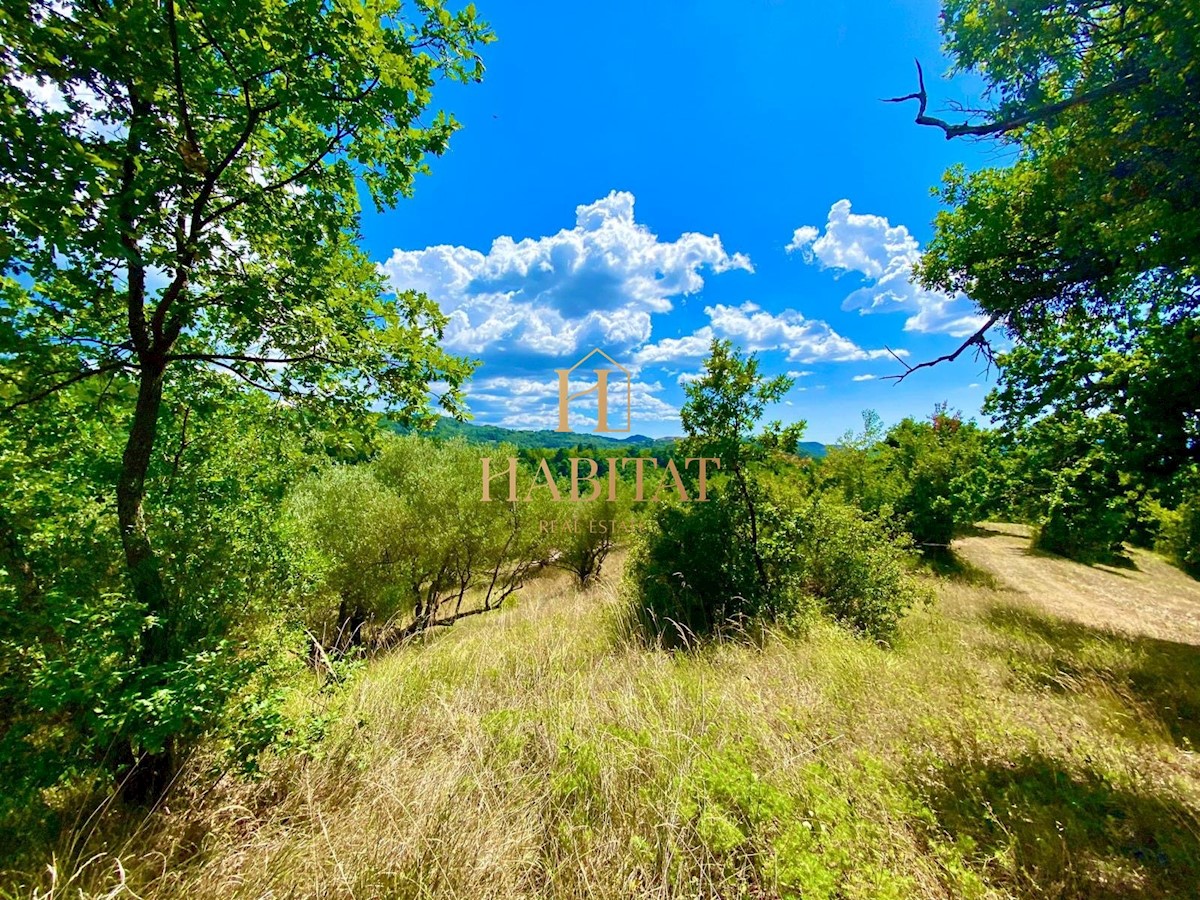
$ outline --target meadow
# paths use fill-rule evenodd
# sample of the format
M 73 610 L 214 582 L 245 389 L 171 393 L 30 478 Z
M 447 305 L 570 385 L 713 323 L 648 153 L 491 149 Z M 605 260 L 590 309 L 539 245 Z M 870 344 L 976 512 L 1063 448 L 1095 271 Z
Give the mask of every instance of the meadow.
M 623 630 L 619 558 L 596 585 L 584 591 L 563 575 L 546 575 L 533 582 L 512 608 L 462 623 L 368 663 L 338 693 L 298 687 L 295 701 L 326 711 L 331 730 L 310 754 L 277 757 L 255 783 L 212 777 L 202 754 L 192 759 L 156 817 L 108 816 L 94 832 L 81 828 L 30 888 L 10 880 L 9 896 L 276 897 L 1183 897 L 1200 884 L 1200 768 L 1193 748 L 1200 739 L 1200 651 L 1194 631 L 1175 641 L 1108 629 L 1087 620 L 1095 605 L 1059 618 L 1036 596 L 969 560 L 1013 549 L 986 530 L 924 574 L 937 599 L 906 617 L 890 649 L 821 621 L 801 635 L 770 633 L 673 652 L 647 648 Z M 1108 571 L 1024 552 L 1019 562 L 1042 572 L 1073 566 L 1080 579 L 1134 586 L 1156 602 L 1190 600 L 1197 584 L 1148 553 L 1134 550 L 1128 570 Z

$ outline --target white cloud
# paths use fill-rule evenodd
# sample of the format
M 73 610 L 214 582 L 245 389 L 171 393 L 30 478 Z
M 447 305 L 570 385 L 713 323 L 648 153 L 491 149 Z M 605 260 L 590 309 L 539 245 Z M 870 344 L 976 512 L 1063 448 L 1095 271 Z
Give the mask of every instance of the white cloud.
M 913 267 L 921 257 L 919 244 L 904 225 L 892 226 L 887 218 L 876 215 L 852 213 L 850 200 L 842 199 L 830 208 L 823 235 L 815 226 L 803 226 L 795 230 L 787 251 L 800 253 L 807 262 L 840 272 L 854 272 L 863 276 L 865 284 L 848 295 L 843 303 L 844 310 L 858 310 L 861 314 L 902 311 L 910 313 L 904 327 L 908 331 L 966 336 L 978 329 L 986 321 L 964 295 L 952 296 L 924 289 L 913 280 Z
M 891 355 L 886 349 L 866 350 L 836 332 L 825 321 L 809 319 L 794 309 L 771 314 L 750 301 L 737 306 L 715 304 L 704 308 L 711 323 L 682 338 L 668 338 L 642 348 L 633 357 L 634 364 L 639 366 L 688 359 L 701 359 L 706 357 L 713 338 L 730 338 L 741 349 L 747 351 L 783 351 L 789 361 L 807 362 L 826 361 L 840 362 L 876 359 Z M 896 350 L 896 355 L 905 356 L 908 351 Z
M 634 364 L 638 366 L 652 365 L 679 360 L 701 359 L 707 356 L 712 341 L 716 336 L 711 326 L 706 325 L 689 335 L 679 338 L 666 338 L 654 344 L 647 345 L 638 351 L 633 358 Z
M 860 374 L 852 377 L 852 382 L 864 382 L 876 380 L 876 376 L 872 374 Z
M 634 218 L 634 195 L 614 190 L 605 198 L 577 207 L 575 226 L 550 236 L 517 240 L 507 236 L 498 237 L 486 253 L 466 247 L 441 245 L 418 250 L 397 249 L 381 268 L 395 290 L 421 290 L 438 302 L 450 318 L 445 341 L 450 350 L 478 354 L 491 344 L 542 355 L 563 356 L 590 345 L 602 345 L 620 354 L 650 339 L 652 314 L 671 311 L 674 299 L 701 291 L 705 283 L 702 272 L 754 271 L 748 256 L 726 252 L 718 235 L 684 233 L 675 241 L 663 241 Z
M 796 379 L 813 375 L 815 373 L 810 370 L 790 370 L 786 372 L 786 376 L 793 379 Z
M 880 358 L 889 354 L 885 349 L 865 350 L 836 332 L 825 321 L 808 319 L 800 311 L 786 310 L 779 313 L 770 313 L 749 302 L 736 307 L 719 304 L 705 308 L 715 330 L 725 337 L 732 338 L 746 350 L 783 350 L 790 361 L 810 362 L 819 361 L 853 361 Z
M 794 230 L 793 239 L 786 247 L 787 252 L 799 251 L 805 254 L 807 259 L 808 251 L 808 245 L 812 244 L 818 237 L 820 230 L 813 226 L 803 226 Z

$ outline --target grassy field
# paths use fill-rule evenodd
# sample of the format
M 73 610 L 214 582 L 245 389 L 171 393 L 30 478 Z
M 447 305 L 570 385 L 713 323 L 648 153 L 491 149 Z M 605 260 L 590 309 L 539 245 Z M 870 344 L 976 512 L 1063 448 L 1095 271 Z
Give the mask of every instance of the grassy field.
M 802 636 L 772 636 L 760 645 L 726 643 L 684 655 L 647 651 L 621 634 L 615 574 L 586 594 L 555 578 L 538 581 L 512 610 L 470 621 L 370 664 L 329 711 L 335 724 L 315 756 L 280 759 L 255 785 L 188 776 L 163 812 L 147 822 L 108 820 L 71 846 L 64 840 L 50 866 L 13 894 L 163 897 L 595 897 L 1196 897 L 1200 869 L 1200 648 L 1191 642 L 1107 631 L 1081 615 L 1062 619 L 994 574 L 958 561 L 935 578 L 938 602 L 907 617 L 895 648 L 878 647 L 825 624 Z M 1131 570 L 1110 575 L 1149 582 L 1134 560 Z

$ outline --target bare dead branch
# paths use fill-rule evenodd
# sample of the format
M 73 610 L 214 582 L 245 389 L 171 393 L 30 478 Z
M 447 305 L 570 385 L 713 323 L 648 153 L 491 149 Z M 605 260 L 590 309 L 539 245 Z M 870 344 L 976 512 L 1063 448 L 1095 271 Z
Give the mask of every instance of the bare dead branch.
M 905 367 L 905 371 L 898 375 L 885 376 L 885 380 L 893 380 L 897 385 L 917 370 L 931 367 L 944 362 L 951 362 L 957 359 L 963 352 L 972 347 L 976 347 L 976 358 L 982 353 L 991 365 L 994 361 L 995 355 L 985 335 L 1002 317 L 998 314 L 994 314 L 975 332 L 970 336 L 953 352 L 913 365 L 909 364 L 888 347 L 884 347 L 888 353 Z
M 1124 93 L 1147 82 L 1150 77 L 1145 73 L 1133 74 L 1096 88 L 1078 93 L 1068 98 L 1036 108 L 1018 116 L 996 122 L 979 124 L 963 123 L 950 123 L 940 118 L 927 114 L 928 98 L 921 64 L 917 59 L 918 91 L 906 95 L 892 98 L 884 98 L 881 102 L 896 103 L 917 99 L 919 106 L 915 124 L 940 128 L 948 140 L 964 136 L 984 137 L 1002 134 L 1054 116 L 1064 111 L 1102 98 Z

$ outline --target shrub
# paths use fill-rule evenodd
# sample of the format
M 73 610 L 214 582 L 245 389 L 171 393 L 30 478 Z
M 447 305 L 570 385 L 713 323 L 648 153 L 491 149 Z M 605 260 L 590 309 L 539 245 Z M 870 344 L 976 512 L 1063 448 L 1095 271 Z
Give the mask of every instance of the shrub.
M 764 599 L 759 594 L 754 560 L 747 542 L 735 539 L 737 510 L 724 493 L 711 488 L 706 502 L 664 505 L 651 510 L 649 526 L 635 539 L 626 568 L 622 591 L 630 601 L 635 623 L 643 634 L 668 646 L 684 645 L 695 636 L 707 636 L 757 615 Z
M 0 785 L 0 829 L 19 830 L 79 788 L 107 789 L 127 778 L 135 757 L 172 752 L 179 757 L 200 740 L 217 738 L 244 766 L 286 731 L 275 682 L 298 666 L 285 643 L 286 627 L 277 589 L 292 575 L 275 527 L 279 502 L 291 480 L 316 459 L 310 440 L 319 436 L 294 412 L 259 396 L 228 392 L 164 414 L 161 435 L 170 452 L 154 458 L 147 487 L 156 513 L 147 523 L 171 598 L 169 614 L 154 623 L 168 637 L 170 659 L 147 665 L 138 651 L 147 623 L 146 611 L 128 589 L 112 497 L 113 462 L 121 454 L 122 393 L 102 401 L 83 386 L 48 399 L 56 414 L 43 420 L 26 411 L 0 426 L 0 481 L 12 486 L 0 515 Z
M 892 632 L 902 613 L 920 593 L 903 569 L 912 543 L 895 541 L 876 521 L 838 501 L 800 493 L 802 471 L 779 450 L 796 444 L 804 424 L 768 426 L 766 440 L 753 438 L 752 431 L 769 403 L 777 402 L 791 385 L 788 379 L 761 376 L 756 358 L 738 353 L 728 341 L 714 341 L 702 376 L 685 387 L 688 399 L 681 411 L 687 455 L 720 458 L 720 472 L 710 481 L 708 501 L 661 507 L 628 562 L 625 589 L 637 625 L 645 635 L 670 647 L 732 627 L 766 623 L 793 624 L 818 609 L 859 631 L 884 639 Z
M 306 561 L 311 584 L 308 594 L 311 626 L 324 628 L 325 641 L 339 651 L 364 643 L 369 629 L 371 641 L 388 644 L 427 629 L 499 607 L 550 554 L 550 535 L 539 528 L 539 519 L 550 516 L 540 496 L 532 502 L 480 501 L 480 453 L 463 441 L 438 442 L 417 436 L 389 438 L 376 459 L 358 466 L 334 466 L 299 485 L 286 500 L 284 526 L 295 556 Z M 515 449 L 501 446 L 492 455 L 515 456 Z
M 1053 488 L 1046 500 L 1034 541 L 1035 548 L 1084 562 L 1091 562 L 1110 558 L 1119 553 L 1130 521 L 1130 503 L 1102 458 L 1089 456 L 1055 474 Z
M 928 422 L 906 418 L 884 434 L 878 415 L 869 410 L 863 413 L 864 427 L 860 434 L 847 433 L 830 452 L 819 468 L 820 482 L 837 488 L 846 500 L 873 515 L 886 516 L 891 513 L 920 546 L 943 548 L 951 542 L 956 528 L 972 521 L 980 507 L 985 479 L 981 471 L 984 454 L 984 435 L 973 422 L 964 422 L 960 414 L 949 412 L 944 404 L 938 404 Z
M 929 598 L 928 592 L 910 574 L 914 552 L 911 541 L 905 535 L 894 535 L 879 521 L 846 504 L 819 495 L 801 500 L 797 508 L 783 511 L 779 538 L 793 538 L 781 561 L 788 569 L 789 590 L 799 593 L 801 607 L 810 597 L 820 611 L 856 631 L 880 639 L 891 637 L 905 611 L 916 603 Z
M 642 633 L 669 647 L 753 622 L 796 625 L 813 613 L 822 613 L 860 633 L 886 640 L 894 631 L 905 610 L 928 595 L 911 575 L 912 545 L 906 537 L 892 535 L 879 521 L 829 496 L 769 499 L 761 503 L 761 551 L 772 588 L 768 595 L 760 592 L 754 560 L 745 542 L 736 540 L 736 507 L 720 493 L 707 502 L 665 507 L 655 513 L 654 527 L 641 536 L 628 562 L 624 590 Z
M 1160 523 L 1155 549 L 1166 556 L 1194 577 L 1200 577 L 1200 494 L 1186 500 L 1173 510 L 1161 510 Z
M 631 497 L 621 484 L 615 500 L 609 500 L 607 496 L 585 504 L 573 503 L 548 503 L 551 518 L 545 524 L 555 530 L 549 541 L 555 548 L 552 565 L 572 573 L 580 589 L 588 587 L 598 579 L 608 556 L 632 524 Z

